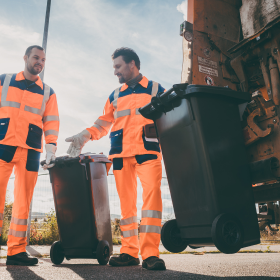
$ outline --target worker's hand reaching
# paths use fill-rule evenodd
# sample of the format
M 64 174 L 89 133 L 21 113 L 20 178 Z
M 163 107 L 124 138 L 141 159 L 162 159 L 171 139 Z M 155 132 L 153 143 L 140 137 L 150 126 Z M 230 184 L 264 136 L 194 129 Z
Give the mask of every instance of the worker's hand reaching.
M 83 130 L 82 132 L 78 134 L 71 137 L 66 138 L 65 141 L 67 142 L 71 142 L 69 149 L 67 151 L 70 157 L 76 157 L 80 155 L 83 147 L 89 141 L 91 137 L 91 135 L 87 130 Z
M 55 158 L 55 153 L 57 149 L 57 147 L 55 145 L 51 144 L 47 144 L 45 145 L 46 153 L 46 164 L 43 165 L 43 169 L 46 170 L 53 167 L 56 164 L 52 163 L 51 165 L 51 161 L 55 161 L 56 157 Z

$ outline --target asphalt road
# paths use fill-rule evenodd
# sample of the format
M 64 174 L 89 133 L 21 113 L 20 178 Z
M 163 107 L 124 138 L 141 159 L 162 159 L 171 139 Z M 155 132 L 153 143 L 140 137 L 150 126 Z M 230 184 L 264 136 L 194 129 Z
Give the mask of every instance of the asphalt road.
M 201 279 L 206 280 L 211 279 L 261 279 L 280 279 L 280 253 L 240 253 L 232 255 L 216 254 L 210 254 L 199 255 L 187 254 L 169 254 L 160 256 L 166 261 L 167 271 L 148 271 L 139 266 L 118 268 L 109 266 L 100 266 L 96 260 L 75 260 L 65 261 L 59 266 L 53 265 L 49 258 L 40 259 L 38 265 L 33 267 L 10 266 L 6 266 L 5 259 L 0 259 L 0 279 L 39 279 L 37 280 L 46 279 L 171 279 Z

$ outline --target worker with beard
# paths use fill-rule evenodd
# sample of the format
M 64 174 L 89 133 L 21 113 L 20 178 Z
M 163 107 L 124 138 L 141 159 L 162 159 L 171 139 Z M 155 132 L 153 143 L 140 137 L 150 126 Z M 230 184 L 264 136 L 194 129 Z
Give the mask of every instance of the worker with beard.
M 80 133 L 66 139 L 67 142 L 71 142 L 68 152 L 71 157 L 79 156 L 85 143 L 90 140 L 97 140 L 108 134 L 110 128 L 111 149 L 108 156 L 113 162 L 113 171 L 120 200 L 122 217 L 120 223 L 122 245 L 119 256 L 111 256 L 109 264 L 113 266 L 127 266 L 139 264 L 139 248 L 143 260 L 142 267 L 151 270 L 166 270 L 164 261 L 159 258 L 159 248 L 161 228 L 162 208 L 161 190 L 160 190 L 162 174 L 161 155 L 159 144 L 152 121 L 144 118 L 139 112 L 139 108 L 150 102 L 152 97 L 165 90 L 161 85 L 148 79 L 140 73 L 140 61 L 138 55 L 130 48 L 120 48 L 115 51 L 112 56 L 114 72 L 122 86 L 115 89 L 108 98 L 104 108 L 103 115 L 96 120 L 93 126 L 84 130 Z M 137 207 L 137 175 L 140 179 L 143 189 L 143 203 L 140 228 L 140 246 L 138 238 Z
M 38 175 L 40 155 L 42 151 L 42 137 L 43 131 L 45 136 L 46 162 L 45 168 L 49 168 L 53 166 L 50 162 L 55 159 L 56 146 L 59 128 L 59 119 L 56 95 L 53 90 L 47 84 L 43 83 L 38 75 L 43 70 L 45 63 L 45 52 L 42 47 L 35 45 L 27 48 L 24 56 L 25 68 L 22 72 L 15 74 L 4 74 L 0 76 L 0 235 L 2 230 L 4 214 L 5 197 L 8 182 L 13 170 L 15 175 L 14 194 L 14 201 L 8 239 L 7 265 L 34 265 L 38 263 L 38 259 L 30 257 L 26 254 L 27 236 L 27 224 L 31 202 Z

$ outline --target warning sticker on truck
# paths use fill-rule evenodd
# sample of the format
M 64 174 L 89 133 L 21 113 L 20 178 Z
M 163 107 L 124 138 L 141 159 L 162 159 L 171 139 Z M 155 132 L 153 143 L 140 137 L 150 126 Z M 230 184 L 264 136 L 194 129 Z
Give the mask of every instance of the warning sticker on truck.
M 205 81 L 206 85 L 213 86 L 214 86 L 214 81 L 212 77 L 206 75 L 205 77 Z
M 199 66 L 199 72 L 204 73 L 211 76 L 215 76 L 218 77 L 218 70 L 207 67 L 200 65 Z
M 211 68 L 213 68 L 217 69 L 217 62 L 216 62 L 212 60 L 211 60 L 198 56 L 198 64 L 201 64 L 207 66 Z

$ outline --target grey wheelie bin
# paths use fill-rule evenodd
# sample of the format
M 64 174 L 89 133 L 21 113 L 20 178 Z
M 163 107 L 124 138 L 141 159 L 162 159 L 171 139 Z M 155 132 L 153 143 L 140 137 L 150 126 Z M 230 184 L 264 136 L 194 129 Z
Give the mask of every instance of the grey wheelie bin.
M 112 238 L 107 179 L 107 172 L 112 164 L 104 154 L 91 154 L 87 153 L 75 158 L 69 158 L 68 156 L 56 158 L 54 167 L 49 169 L 51 183 L 52 187 L 60 240 L 53 243 L 50 252 L 50 256 L 53 263 L 57 265 L 62 263 L 65 257 L 67 260 L 78 258 L 91 259 L 97 259 L 100 265 L 104 265 L 108 263 L 109 258 L 112 253 Z M 42 166 L 45 161 L 41 162 Z
M 172 252 L 181 252 L 189 245 L 193 248 L 215 245 L 222 253 L 236 253 L 240 248 L 260 243 L 260 237 L 251 181 L 250 169 L 244 143 L 239 111 L 239 104 L 250 101 L 250 94 L 225 88 L 196 85 L 178 84 L 171 89 L 152 98 L 151 102 L 139 110 L 144 117 L 154 120 L 157 136 L 161 145 L 164 162 L 176 219 L 164 224 L 161 234 L 162 242 L 166 249 Z

